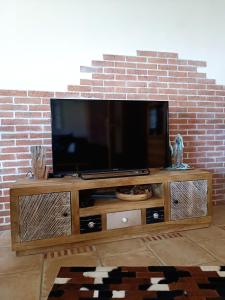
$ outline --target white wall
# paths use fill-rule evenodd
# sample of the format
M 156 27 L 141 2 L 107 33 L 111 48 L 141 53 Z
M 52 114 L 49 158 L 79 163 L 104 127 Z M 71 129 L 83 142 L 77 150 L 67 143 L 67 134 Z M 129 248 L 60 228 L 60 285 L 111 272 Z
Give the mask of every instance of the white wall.
M 137 50 L 152 50 L 178 52 L 181 58 L 206 60 L 208 64 L 206 70 L 209 78 L 215 78 L 218 83 L 225 84 L 225 0 L 101 0 L 0 0 L 0 88 L 9 89 L 66 90 L 67 84 L 79 84 L 79 79 L 85 75 L 80 73 L 79 65 L 90 65 L 92 59 L 101 59 L 103 53 L 114 54 L 135 55 Z

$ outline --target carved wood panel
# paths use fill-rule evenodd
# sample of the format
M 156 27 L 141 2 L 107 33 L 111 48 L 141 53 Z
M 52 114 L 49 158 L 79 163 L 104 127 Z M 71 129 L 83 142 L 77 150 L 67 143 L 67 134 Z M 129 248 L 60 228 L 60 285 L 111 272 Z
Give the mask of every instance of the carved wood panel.
M 30 241 L 34 240 L 51 238 L 60 236 L 71 235 L 71 197 L 70 192 L 52 192 L 54 193 L 39 194 L 24 196 L 19 196 L 20 220 L 20 235 L 21 241 Z
M 207 189 L 208 184 L 207 180 L 195 180 L 191 181 L 183 181 L 171 182 L 170 185 L 171 210 L 171 215 L 170 220 L 176 220 L 188 218 L 202 217 L 207 215 L 207 197 L 208 187 Z

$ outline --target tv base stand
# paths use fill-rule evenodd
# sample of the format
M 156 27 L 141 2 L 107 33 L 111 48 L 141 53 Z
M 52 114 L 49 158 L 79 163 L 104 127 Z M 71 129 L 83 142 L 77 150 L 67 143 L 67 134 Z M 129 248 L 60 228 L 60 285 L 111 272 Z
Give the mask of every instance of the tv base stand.
M 169 232 L 204 227 L 210 224 L 212 217 L 211 188 L 212 175 L 208 172 L 201 170 L 175 171 L 157 170 L 151 170 L 151 175 L 85 180 L 78 178 L 56 178 L 45 180 L 26 180 L 15 183 L 10 190 L 12 249 L 19 254 L 27 254 L 37 252 L 43 252 L 53 247 L 68 247 L 68 244 L 90 244 L 97 243 L 103 240 L 121 238 L 125 236 L 158 232 L 163 231 Z M 116 192 L 118 188 L 134 185 L 151 185 L 153 193 L 149 199 L 138 201 L 124 201 L 116 198 Z M 88 199 L 94 195 L 94 205 L 82 208 L 82 201 Z
M 83 179 L 87 180 L 94 179 L 111 178 L 120 177 L 139 176 L 145 175 L 149 175 L 150 173 L 149 169 L 138 169 L 136 170 L 114 170 L 110 171 L 94 172 L 87 172 L 81 173 L 80 177 Z

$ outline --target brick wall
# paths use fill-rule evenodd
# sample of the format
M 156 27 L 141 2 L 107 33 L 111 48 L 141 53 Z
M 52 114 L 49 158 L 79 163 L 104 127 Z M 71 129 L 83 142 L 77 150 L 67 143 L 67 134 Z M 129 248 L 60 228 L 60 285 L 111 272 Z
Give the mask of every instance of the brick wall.
M 144 51 L 137 51 L 137 56 L 113 55 L 103 55 L 103 59 L 98 61 L 94 60 L 89 67 L 82 66 L 80 71 L 90 73 L 91 79 L 81 79 L 79 85 L 70 85 L 67 92 L 54 92 L 18 90 L 0 90 L 0 122 L 1 127 L 0 134 L 0 166 L 1 170 L 0 177 L 0 230 L 8 229 L 10 225 L 9 212 L 9 192 L 8 188 L 13 181 L 24 176 L 30 169 L 31 158 L 30 151 L 30 145 L 45 145 L 48 149 L 48 164 L 51 165 L 51 134 L 49 98 L 54 97 L 80 97 L 104 99 L 155 100 L 169 100 L 169 117 L 171 142 L 177 133 L 181 133 L 184 138 L 185 147 L 184 160 L 192 166 L 210 170 L 214 173 L 213 182 L 213 197 L 214 205 L 225 201 L 225 188 L 224 184 L 225 158 L 225 86 L 218 85 L 214 79 L 208 79 L 204 73 L 198 71 L 198 67 L 206 67 L 206 62 L 178 58 L 176 53 Z

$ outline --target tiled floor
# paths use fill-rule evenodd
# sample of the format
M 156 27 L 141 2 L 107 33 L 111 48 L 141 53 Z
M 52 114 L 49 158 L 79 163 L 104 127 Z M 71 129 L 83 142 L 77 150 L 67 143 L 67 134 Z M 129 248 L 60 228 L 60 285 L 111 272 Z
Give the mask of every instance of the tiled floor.
M 0 300 L 46 300 L 56 275 L 61 266 L 83 265 L 92 266 L 101 265 L 105 266 L 126 265 L 219 265 L 225 265 L 225 206 L 216 206 L 214 210 L 213 224 L 208 228 L 185 231 L 174 234 L 161 234 L 158 236 L 145 235 L 125 240 L 95 245 L 92 247 L 84 247 L 80 254 L 72 250 L 55 252 L 46 256 L 40 254 L 20 257 L 16 257 L 10 248 L 10 232 L 4 232 L 0 234 Z

